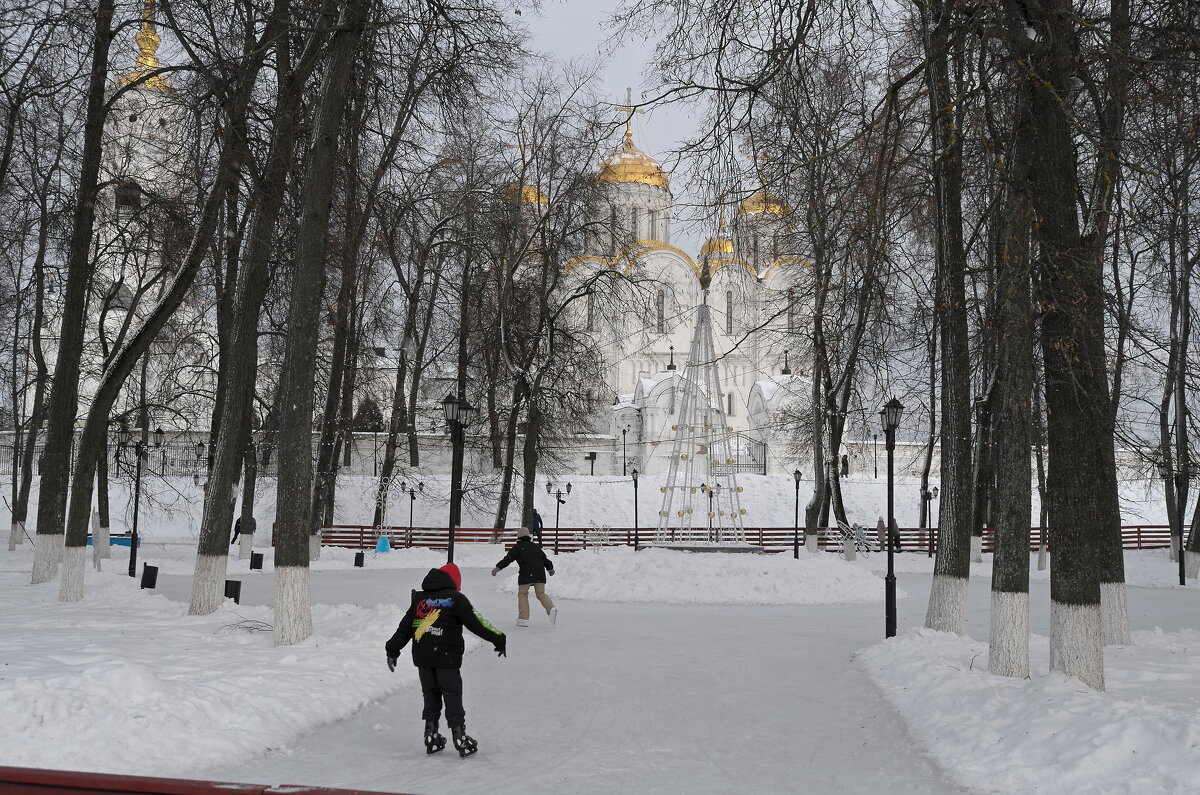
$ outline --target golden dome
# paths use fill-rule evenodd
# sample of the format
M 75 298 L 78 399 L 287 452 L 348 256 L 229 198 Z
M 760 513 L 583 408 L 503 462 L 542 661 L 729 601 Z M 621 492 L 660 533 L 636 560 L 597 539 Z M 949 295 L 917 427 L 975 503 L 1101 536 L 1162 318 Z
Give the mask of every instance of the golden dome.
M 620 149 L 603 161 L 597 180 L 602 183 L 639 183 L 658 187 L 669 191 L 669 180 L 662 168 L 654 159 L 633 145 L 631 132 L 627 128 L 624 142 Z
M 502 188 L 498 193 L 498 198 L 503 201 L 510 202 L 521 202 L 544 206 L 549 204 L 549 200 L 546 194 L 535 186 L 517 182 L 513 182 Z
M 765 188 L 761 188 L 740 204 L 736 212 L 738 216 L 749 214 L 761 214 L 784 215 L 788 214 L 789 210 L 782 200 L 766 191 Z
M 714 254 L 721 255 L 732 255 L 734 252 L 734 245 L 731 238 L 722 231 L 715 236 L 709 238 L 703 245 L 700 251 L 701 256 L 705 256 Z

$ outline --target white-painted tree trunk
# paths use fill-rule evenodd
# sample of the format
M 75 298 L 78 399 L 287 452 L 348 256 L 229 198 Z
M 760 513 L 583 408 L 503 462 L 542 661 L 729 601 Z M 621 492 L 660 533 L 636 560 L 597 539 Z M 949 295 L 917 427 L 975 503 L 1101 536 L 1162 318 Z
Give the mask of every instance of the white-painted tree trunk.
M 10 535 L 8 541 L 8 551 L 15 551 L 17 544 L 23 544 L 25 533 L 25 523 L 21 521 L 11 523 L 10 530 Z
M 1048 563 L 1048 550 L 1044 540 L 1039 548 L 1037 566 L 1037 570 L 1042 571 L 1046 570 Z
M 1190 551 L 1185 551 L 1185 574 L 1188 580 L 1194 580 L 1200 577 L 1200 554 Z
M 968 579 L 935 574 L 932 585 L 929 605 L 926 621 L 926 627 L 938 631 L 948 632 L 961 635 L 965 629 L 967 587 Z
M 1179 544 L 1178 537 L 1173 534 L 1170 537 L 1170 547 L 1169 560 L 1173 562 L 1178 562 Z
M 66 537 L 60 533 L 39 535 L 35 545 L 31 584 L 35 585 L 51 581 L 58 575 L 58 565 L 61 559 Z
M 274 578 L 274 613 L 275 621 L 273 640 L 275 646 L 291 645 L 307 639 L 312 633 L 312 619 L 309 589 L 309 566 L 286 566 L 276 568 Z
M 989 671 L 994 675 L 1021 678 L 1029 678 L 1029 622 L 1028 593 L 1021 593 L 993 591 L 991 601 L 991 641 L 989 657 Z
M 97 546 L 101 558 L 106 559 L 111 558 L 111 542 L 110 529 L 108 525 L 101 524 L 98 511 L 93 511 L 92 518 L 92 524 L 94 529 L 93 538 L 93 544 Z
M 71 547 L 65 549 L 63 555 L 59 598 L 59 602 L 77 602 L 82 600 L 84 595 L 84 573 L 86 558 L 86 547 Z
M 246 560 L 250 559 L 253 549 L 253 533 L 242 533 L 239 539 L 239 560 Z
M 224 603 L 224 584 L 227 572 L 228 556 L 223 555 L 198 555 L 196 560 L 191 598 L 188 615 L 208 615 L 217 611 Z
M 1050 651 L 1050 670 L 1078 679 L 1086 685 L 1098 691 L 1105 691 L 1104 674 L 1101 609 L 1099 605 L 1082 605 L 1066 604 L 1052 601 Z
M 1104 645 L 1112 645 L 1127 646 L 1132 644 L 1129 628 L 1126 588 L 1124 583 L 1101 583 L 1101 601 L 1103 640 Z
M 982 537 L 971 535 L 971 562 L 982 563 Z
M 805 539 L 805 543 L 804 545 L 807 552 L 817 554 L 820 550 L 819 545 L 819 538 L 818 534 L 806 534 Z

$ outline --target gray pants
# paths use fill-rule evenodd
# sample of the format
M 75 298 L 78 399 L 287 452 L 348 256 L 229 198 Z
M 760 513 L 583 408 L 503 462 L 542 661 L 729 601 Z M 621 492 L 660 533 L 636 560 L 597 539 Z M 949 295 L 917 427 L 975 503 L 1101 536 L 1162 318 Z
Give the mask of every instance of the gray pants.
M 537 599 L 548 615 L 554 607 L 554 604 L 550 598 L 545 592 L 545 583 L 519 584 L 518 597 L 518 608 L 519 612 L 518 617 L 521 619 L 528 619 L 529 615 L 529 591 L 531 587 L 533 588 Z

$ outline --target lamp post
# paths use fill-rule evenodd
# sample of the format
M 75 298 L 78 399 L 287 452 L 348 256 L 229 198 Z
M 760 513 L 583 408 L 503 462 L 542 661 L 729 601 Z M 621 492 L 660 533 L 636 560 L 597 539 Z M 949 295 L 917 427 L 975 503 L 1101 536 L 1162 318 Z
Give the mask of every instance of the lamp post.
M 205 446 L 204 442 L 200 441 L 195 443 L 196 461 L 196 467 L 193 478 L 194 485 L 200 486 L 200 467 L 204 456 Z
M 627 433 L 629 429 L 626 427 L 621 430 L 622 438 L 622 475 L 627 476 L 627 464 L 626 441 Z
M 798 528 L 799 506 L 799 491 L 802 475 L 801 470 L 797 469 L 793 472 L 795 484 L 795 503 L 794 526 L 794 559 L 798 559 L 799 555 L 799 541 Z
M 631 471 L 634 494 L 634 541 L 635 553 L 639 548 L 639 530 L 638 507 L 638 480 L 639 472 L 636 468 Z
M 895 441 L 895 432 L 903 413 L 903 405 L 893 396 L 881 409 L 880 414 L 885 434 L 885 444 L 887 456 L 887 510 L 888 520 L 887 537 L 888 563 L 885 581 L 885 638 L 896 636 L 896 580 L 894 570 L 894 534 L 895 523 L 893 509 L 893 465 Z
M 925 490 L 923 496 L 925 503 L 925 512 L 927 519 L 928 531 L 929 535 L 928 540 L 928 557 L 933 557 L 934 551 L 934 527 L 932 517 L 932 500 L 938 496 L 939 490 L 936 485 L 930 489 Z
M 130 538 L 130 554 L 128 568 L 128 574 L 131 578 L 135 576 L 139 538 L 140 485 L 143 463 L 148 457 L 148 447 L 145 441 L 139 439 L 134 445 L 135 459 L 134 504 L 132 528 Z M 131 434 L 127 427 L 122 427 L 118 434 L 118 443 L 120 448 L 124 449 L 128 447 Z M 155 433 L 155 448 L 161 448 L 163 442 L 164 432 L 159 428 Z
M 555 497 L 556 503 L 555 520 L 555 535 L 554 554 L 558 555 L 559 539 L 559 531 L 560 513 L 561 505 L 565 504 L 564 493 L 563 489 L 557 489 L 551 481 L 547 481 L 546 486 L 547 493 Z M 569 481 L 565 486 L 565 494 L 569 495 L 572 489 L 572 485 Z
M 475 408 L 464 398 L 449 393 L 442 402 L 445 418 L 451 429 L 452 447 L 452 462 L 448 538 L 447 561 L 453 562 L 455 531 L 461 520 L 462 482 L 465 452 L 465 427 L 469 422 Z
M 873 434 L 874 454 L 874 478 L 878 479 L 878 434 Z
M 701 492 L 706 494 L 708 499 L 708 519 L 707 530 L 708 540 L 711 544 L 713 540 L 713 531 L 712 527 L 713 509 L 712 500 L 713 502 L 713 490 L 706 483 L 702 483 L 700 488 Z
M 407 492 L 410 499 L 409 533 L 411 538 L 413 527 L 413 509 L 417 496 L 417 492 L 423 492 L 423 482 L 419 482 L 415 488 L 410 486 L 406 488 L 406 484 L 402 481 L 401 492 Z

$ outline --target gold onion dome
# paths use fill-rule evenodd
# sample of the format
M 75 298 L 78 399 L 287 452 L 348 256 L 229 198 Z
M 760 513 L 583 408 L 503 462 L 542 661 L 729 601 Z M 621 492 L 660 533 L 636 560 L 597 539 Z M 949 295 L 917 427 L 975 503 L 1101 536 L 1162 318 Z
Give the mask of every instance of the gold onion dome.
M 740 204 L 736 212 L 738 216 L 750 214 L 761 214 L 784 215 L 788 214 L 788 209 L 781 199 L 767 192 L 765 188 L 761 188 Z
M 513 182 L 500 189 L 498 193 L 498 198 L 503 201 L 515 203 L 519 202 L 544 206 L 549 204 L 549 200 L 546 194 L 535 186 L 519 182 Z
M 627 128 L 623 144 L 617 151 L 602 162 L 598 178 L 601 183 L 616 184 L 639 183 L 658 187 L 669 191 L 669 179 L 657 161 L 633 145 L 631 131 Z
M 722 231 L 716 235 L 708 239 L 703 245 L 700 251 L 701 256 L 716 255 L 732 255 L 734 252 L 734 244 L 732 239 Z

